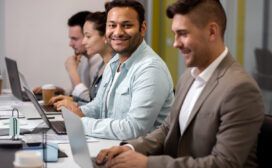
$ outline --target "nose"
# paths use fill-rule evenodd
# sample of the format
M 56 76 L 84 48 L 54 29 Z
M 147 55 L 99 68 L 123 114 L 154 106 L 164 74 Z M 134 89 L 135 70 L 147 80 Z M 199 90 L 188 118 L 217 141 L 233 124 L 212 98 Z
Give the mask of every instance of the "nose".
M 182 41 L 178 38 L 175 36 L 174 42 L 173 45 L 174 48 L 181 48 L 183 45 Z
M 124 33 L 124 31 L 121 25 L 117 25 L 113 33 L 113 35 L 118 36 L 125 34 Z
M 70 40 L 69 45 L 71 47 L 73 47 L 73 44 L 72 40 Z
M 86 38 L 85 36 L 82 40 L 81 44 L 82 42 L 82 46 L 83 44 L 85 47 L 86 42 Z

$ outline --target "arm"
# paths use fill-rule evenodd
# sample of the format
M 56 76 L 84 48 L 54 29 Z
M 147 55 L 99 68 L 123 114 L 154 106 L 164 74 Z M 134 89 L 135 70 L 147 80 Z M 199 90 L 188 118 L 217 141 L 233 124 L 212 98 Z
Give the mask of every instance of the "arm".
M 264 109 L 261 96 L 258 89 L 251 83 L 245 82 L 230 88 L 226 93 L 226 95 L 220 95 L 225 97 L 220 108 L 220 121 L 217 133 L 216 134 L 216 142 L 212 149 L 210 154 L 200 157 L 187 156 L 175 158 L 166 155 L 156 156 L 150 156 L 148 159 L 148 167 L 164 167 L 168 168 L 195 167 L 203 168 L 208 167 L 228 168 L 229 167 L 244 167 L 249 155 L 254 155 L 255 148 L 254 147 L 261 124 L 263 120 L 263 115 Z
M 75 86 L 81 83 L 80 77 L 77 70 L 80 58 L 80 56 L 79 55 L 76 55 L 68 57 L 65 63 L 65 66 L 68 73 L 73 86 Z
M 81 83 L 77 85 L 76 85 L 73 90 L 72 92 L 72 96 L 74 96 L 76 98 L 82 99 L 84 101 L 89 102 L 90 100 L 90 93 L 88 88 L 82 83 Z
M 171 77 L 168 76 L 168 74 L 156 65 L 152 65 L 136 73 L 138 74 L 133 77 L 135 78 L 129 91 L 131 95 L 131 102 L 119 102 L 124 103 L 124 107 L 130 103 L 127 113 L 124 113 L 121 119 L 116 119 L 110 118 L 102 119 L 86 118 L 85 120 L 86 130 L 88 130 L 88 134 L 93 136 L 102 138 L 119 139 L 123 140 L 128 139 L 134 138 L 139 136 L 145 134 L 151 130 L 157 118 L 160 111 L 168 98 L 170 97 L 169 107 L 170 105 L 171 107 L 173 98 Z M 119 99 L 116 96 L 115 99 Z M 122 114 L 120 111 L 120 116 Z M 156 74 L 160 74 L 159 76 Z
M 120 162 L 121 164 L 125 163 L 125 166 L 129 168 L 130 167 L 139 167 L 143 168 L 147 167 L 148 159 L 149 158 L 144 155 L 148 155 L 151 153 L 156 154 L 162 153 L 163 149 L 163 145 L 164 141 L 169 129 L 169 123 L 170 119 L 169 115 L 163 124 L 156 130 L 149 134 L 145 137 L 141 137 L 137 139 L 121 143 L 124 144 L 128 143 L 133 145 L 134 149 L 133 149 L 128 146 L 124 145 L 120 146 L 115 146 L 108 149 L 104 149 L 100 151 L 96 158 L 97 164 L 104 164 L 106 163 L 108 167 L 119 166 Z M 136 148 L 137 152 L 134 151 Z M 133 160 L 130 159 L 133 158 Z
M 90 101 L 89 93 L 89 89 L 82 83 L 79 72 L 78 73 L 78 68 L 80 61 L 81 56 L 79 55 L 74 55 L 76 56 L 72 56 L 68 57 L 68 58 L 65 63 L 65 66 L 68 73 L 71 81 L 74 88 L 72 92 L 72 95 L 75 97 L 77 97 L 85 101 Z

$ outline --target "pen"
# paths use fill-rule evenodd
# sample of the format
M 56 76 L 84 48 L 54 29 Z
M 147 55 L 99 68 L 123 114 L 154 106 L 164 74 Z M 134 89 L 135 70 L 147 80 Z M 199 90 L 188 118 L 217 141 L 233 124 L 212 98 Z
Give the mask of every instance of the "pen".
M 35 120 L 42 119 L 38 117 L 36 118 L 27 118 L 27 120 Z M 47 116 L 47 119 L 54 119 L 56 117 L 52 116 Z

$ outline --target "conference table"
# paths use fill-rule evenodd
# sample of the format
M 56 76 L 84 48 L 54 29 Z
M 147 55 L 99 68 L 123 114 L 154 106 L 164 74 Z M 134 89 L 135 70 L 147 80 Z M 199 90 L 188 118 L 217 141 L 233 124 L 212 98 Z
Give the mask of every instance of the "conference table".
M 79 167 L 73 159 L 69 142 L 65 143 L 61 142 L 58 144 L 58 148 L 65 153 L 68 157 L 58 158 L 58 162 L 47 162 L 46 165 L 49 168 L 64 168 L 62 167 L 69 168 L 79 168 Z M 90 141 L 88 141 L 88 146 L 90 154 L 90 157 L 94 157 L 98 154 L 101 149 L 108 148 L 117 145 L 119 145 L 120 141 L 118 140 L 114 140 L 102 139 L 94 138 L 94 140 Z M 22 102 L 10 94 L 4 94 L 0 95 L 0 109 L 2 105 L 6 105 L 10 103 L 18 103 L 23 107 L 19 110 L 35 110 L 34 106 L 29 102 Z M 9 165 L 1 165 L 0 167 L 3 166 L 8 168 L 9 167 L 13 167 L 11 162 Z M 0 155 L 5 155 L 5 153 L 3 153 L 0 149 Z M 4 120 L 0 119 L 0 125 Z M 0 157 L 0 164 L 2 161 L 2 159 L 5 159 Z M 50 133 L 53 133 L 53 130 L 49 130 Z M 14 155 L 12 156 L 8 156 L 13 158 L 12 160 L 14 159 Z M 56 116 L 61 118 L 61 115 Z M 30 120 L 23 119 L 25 120 L 30 122 Z M 6 149 L 4 150 L 8 150 L 10 149 Z

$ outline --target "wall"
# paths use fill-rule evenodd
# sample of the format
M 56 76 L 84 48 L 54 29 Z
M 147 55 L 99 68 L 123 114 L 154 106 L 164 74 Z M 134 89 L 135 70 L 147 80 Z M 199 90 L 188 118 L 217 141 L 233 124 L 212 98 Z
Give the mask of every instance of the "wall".
M 72 0 L 48 0 L 44 1 L 30 0 L 25 0 L 21 1 L 15 0 L 1 0 L 0 8 L 0 20 L 1 26 L 0 31 L 1 43 L 0 47 L 1 55 L 1 70 L 3 63 L 3 55 L 17 60 L 19 70 L 24 74 L 30 85 L 32 87 L 46 83 L 52 83 L 67 88 L 70 86 L 70 82 L 64 66 L 64 62 L 67 57 L 73 54 L 72 50 L 68 45 L 69 40 L 68 38 L 67 19 L 76 12 L 83 10 L 95 11 L 104 9 L 104 1 L 90 0 L 82 0 L 78 1 Z
M 5 53 L 4 40 L 4 25 L 3 27 L 4 23 L 4 0 L 0 0 L 0 73 L 3 77 L 4 78 L 3 87 L 6 87 L 7 86 L 6 79 L 6 74 L 4 70 L 5 68 L 4 60 L 3 57 Z

